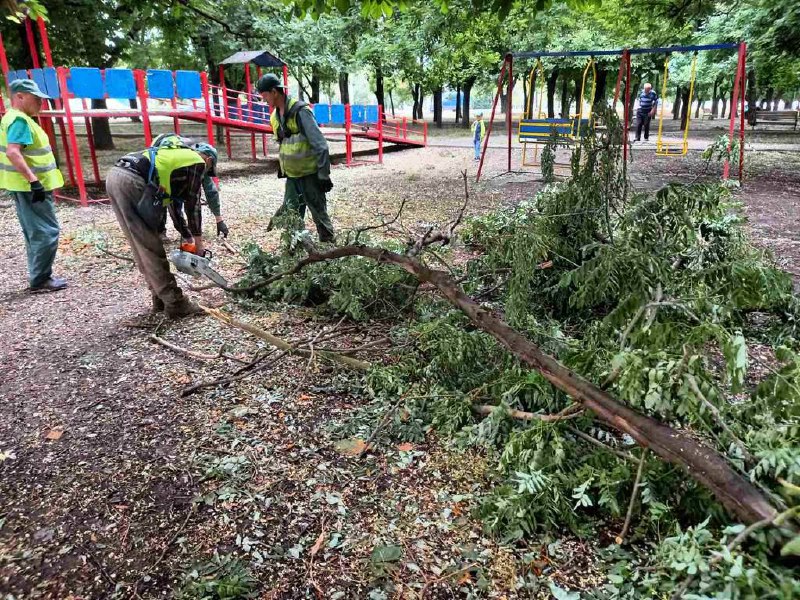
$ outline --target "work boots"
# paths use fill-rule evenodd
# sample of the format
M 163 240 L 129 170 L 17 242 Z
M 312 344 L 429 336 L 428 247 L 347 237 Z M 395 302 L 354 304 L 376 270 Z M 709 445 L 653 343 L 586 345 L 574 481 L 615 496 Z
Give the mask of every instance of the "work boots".
M 177 303 L 164 306 L 166 315 L 170 319 L 178 319 L 194 315 L 204 315 L 205 313 L 196 303 L 184 297 L 177 301 Z
M 165 302 L 159 298 L 156 294 L 152 294 L 152 302 L 151 313 L 154 314 L 164 312 L 165 308 Z

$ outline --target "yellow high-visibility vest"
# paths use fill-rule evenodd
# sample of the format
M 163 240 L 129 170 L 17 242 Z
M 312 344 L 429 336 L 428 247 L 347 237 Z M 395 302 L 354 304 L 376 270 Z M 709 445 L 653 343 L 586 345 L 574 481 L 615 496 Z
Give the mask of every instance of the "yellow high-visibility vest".
M 11 191 L 29 192 L 31 188 L 30 183 L 16 168 L 9 160 L 6 153 L 8 142 L 8 129 L 17 118 L 24 119 L 32 131 L 33 142 L 21 148 L 22 156 L 30 168 L 48 192 L 64 186 L 63 176 L 57 166 L 53 152 L 47 134 L 36 121 L 22 111 L 12 108 L 5 114 L 0 122 L 0 189 Z

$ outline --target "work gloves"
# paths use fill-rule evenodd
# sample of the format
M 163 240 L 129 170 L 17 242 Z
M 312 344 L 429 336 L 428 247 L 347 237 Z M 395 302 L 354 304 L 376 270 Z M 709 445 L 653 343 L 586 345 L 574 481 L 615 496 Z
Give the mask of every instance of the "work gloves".
M 47 194 L 43 185 L 40 181 L 37 180 L 30 183 L 31 190 L 32 196 L 32 202 L 35 203 L 45 201 L 47 198 Z
M 329 179 L 320 179 L 320 186 L 323 192 L 327 193 L 331 191 L 333 188 L 333 184 L 331 180 Z
M 224 221 L 220 221 L 216 223 L 217 231 L 217 236 L 221 235 L 226 238 L 228 237 L 229 231 L 228 227 L 227 226 Z

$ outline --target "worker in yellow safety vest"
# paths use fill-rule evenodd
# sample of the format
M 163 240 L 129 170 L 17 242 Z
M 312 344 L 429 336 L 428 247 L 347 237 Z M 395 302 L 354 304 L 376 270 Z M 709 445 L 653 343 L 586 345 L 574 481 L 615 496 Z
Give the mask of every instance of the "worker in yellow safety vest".
M 185 297 L 170 270 L 170 266 L 159 234 L 169 205 L 174 202 L 183 205 L 187 223 L 186 235 L 191 235 L 195 254 L 204 255 L 200 194 L 204 176 L 216 176 L 216 150 L 204 143 L 202 148 L 189 148 L 176 137 L 176 141 L 123 156 L 110 171 L 106 180 L 106 188 L 118 221 L 130 244 L 135 263 L 147 282 L 152 295 L 152 312 L 165 312 L 169 319 L 204 313 L 198 306 Z
M 335 241 L 333 226 L 327 211 L 326 193 L 331 191 L 333 185 L 330 178 L 330 157 L 328 145 L 320 130 L 313 113 L 306 103 L 287 96 L 285 87 L 277 76 L 268 72 L 259 79 L 257 88 L 263 100 L 269 103 L 271 109 L 270 122 L 273 132 L 280 146 L 279 155 L 279 177 L 287 178 L 283 203 L 273 218 L 278 217 L 289 211 L 294 211 L 303 219 L 307 207 L 315 223 L 320 241 L 327 242 Z
M 57 166 L 47 134 L 33 118 L 39 114 L 43 105 L 43 99 L 48 98 L 32 79 L 18 79 L 9 84 L 12 108 L 7 111 L 0 122 L 0 188 L 9 192 L 13 198 L 25 241 L 30 292 L 44 292 L 61 290 L 67 286 L 65 279 L 52 275 L 52 268 L 57 250 L 60 230 L 54 207 L 53 191 L 63 186 L 63 177 Z

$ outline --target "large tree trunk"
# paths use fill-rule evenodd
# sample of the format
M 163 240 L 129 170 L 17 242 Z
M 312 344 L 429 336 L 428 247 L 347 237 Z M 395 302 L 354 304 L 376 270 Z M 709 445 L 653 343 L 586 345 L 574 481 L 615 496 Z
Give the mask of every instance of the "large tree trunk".
M 748 524 L 774 519 L 779 513 L 750 481 L 738 474 L 722 456 L 691 437 L 629 407 L 578 374 L 568 369 L 490 311 L 485 309 L 464 293 L 445 271 L 432 270 L 411 256 L 398 254 L 387 250 L 357 245 L 341 247 L 326 252 L 314 253 L 303 259 L 289 272 L 297 272 L 308 264 L 352 256 L 362 256 L 380 263 L 397 265 L 424 283 L 431 283 L 455 307 L 462 311 L 476 327 L 489 334 L 516 357 L 605 423 L 632 438 L 641 446 L 649 449 L 662 459 L 685 469 L 691 477 L 711 491 L 727 510 L 739 520 Z
M 682 86 L 676 86 L 676 92 L 675 99 L 672 110 L 672 116 L 673 120 L 679 120 L 681 112 L 682 94 Z
M 375 71 L 376 85 L 375 94 L 378 105 L 385 106 L 384 87 L 384 77 L 383 72 L 381 67 L 376 67 Z
M 689 100 L 689 90 L 688 86 L 683 88 L 681 99 L 682 103 L 680 115 L 680 130 L 684 131 L 686 128 L 691 109 L 691 106 Z
M 548 118 L 552 119 L 555 118 L 555 91 L 559 72 L 558 68 L 554 68 L 548 76 L 547 79 L 547 110 Z
M 636 100 L 638 97 L 641 80 L 631 76 L 631 92 L 629 100 L 629 116 L 631 120 L 635 120 L 635 115 L 634 108 Z
M 129 100 L 129 107 L 134 110 L 138 110 L 138 103 L 136 98 L 132 98 L 130 99 Z M 130 118 L 132 122 L 136 123 L 140 123 L 142 122 L 140 117 L 135 116 Z
M 585 90 L 582 89 L 582 74 L 576 76 L 574 80 L 574 97 L 576 104 L 576 106 L 574 114 L 578 115 L 581 111 L 581 107 L 583 103 Z
M 434 89 L 433 96 L 433 119 L 435 124 L 437 128 L 443 128 L 443 110 L 442 101 L 443 91 L 442 87 L 437 87 L 439 88 Z
M 112 150 L 115 148 L 110 128 L 109 119 L 105 118 L 94 117 L 91 120 L 93 132 L 93 139 L 96 150 Z M 91 109 L 107 109 L 107 104 L 105 99 L 91 99 Z
M 597 79 L 597 83 L 594 97 L 592 100 L 592 106 L 599 104 L 604 105 L 605 101 L 607 86 L 607 78 L 608 72 L 604 69 L 598 70 Z
M 392 118 L 395 118 L 395 108 L 393 100 L 393 92 L 391 88 L 390 88 L 388 93 L 390 102 L 391 112 Z M 385 114 L 385 109 L 384 112 Z
M 723 95 L 721 99 L 721 103 L 722 105 L 720 118 L 725 119 L 726 117 L 727 110 L 728 106 L 728 99 L 727 95 Z
M 752 124 L 755 123 L 756 117 L 756 111 L 757 83 L 756 74 L 754 69 L 750 69 L 747 74 L 746 98 L 748 103 L 749 109 L 748 121 Z
M 461 118 L 461 88 L 460 84 L 457 88 L 456 98 L 455 111 L 455 123 L 458 124 Z
M 561 86 L 560 103 L 560 107 L 559 118 L 566 119 L 569 117 L 569 112 L 570 100 L 568 91 L 569 79 L 567 74 L 565 73 L 562 78 Z
M 343 104 L 350 104 L 349 87 L 349 76 L 348 72 L 344 71 L 340 71 L 338 75 L 338 81 L 340 96 L 340 102 Z
M 719 80 L 715 80 L 713 85 L 712 98 L 712 103 L 711 118 L 714 119 L 718 118 L 719 114 L 719 97 L 718 93 L 719 89 Z
M 320 78 L 318 70 L 316 67 L 312 67 L 312 72 L 310 83 L 310 103 L 315 104 L 319 103 L 320 99 Z
M 772 102 L 774 94 L 774 88 L 771 86 L 767 88 L 765 98 L 763 102 L 762 108 L 768 111 L 772 110 Z
M 703 101 L 701 97 L 699 95 L 697 98 L 697 104 L 695 112 L 695 119 L 696 119 L 700 117 L 700 112 Z
M 469 77 L 464 83 L 463 88 L 462 111 L 462 127 L 466 128 L 470 128 L 471 118 L 470 112 L 471 108 L 471 90 L 476 80 L 476 77 Z

